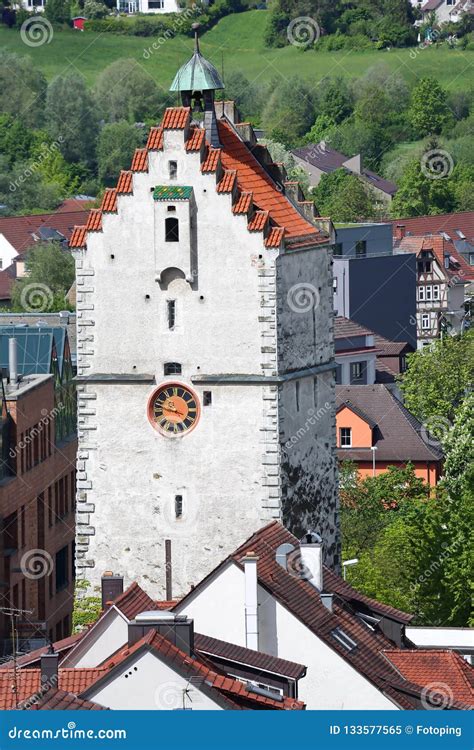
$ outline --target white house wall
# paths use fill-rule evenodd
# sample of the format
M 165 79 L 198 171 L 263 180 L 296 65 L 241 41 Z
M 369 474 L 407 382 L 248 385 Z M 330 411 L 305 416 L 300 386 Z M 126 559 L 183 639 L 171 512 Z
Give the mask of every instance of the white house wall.
M 12 263 L 14 259 L 18 254 L 16 250 L 10 243 L 3 234 L 0 233 L 0 261 L 1 263 L 0 268 L 3 269 L 7 268 Z
M 398 708 L 340 656 L 315 635 L 265 590 L 258 586 L 259 650 L 307 666 L 307 675 L 299 681 L 298 697 L 307 704 L 307 708 L 316 710 L 331 709 L 355 710 L 360 709 L 393 709 Z M 238 645 L 245 646 L 245 614 L 244 573 L 234 564 L 230 564 L 185 602 L 175 610 L 181 614 L 185 614 L 194 620 L 195 631 L 216 638 L 222 638 L 224 633 L 225 639 Z
M 112 609 L 107 614 L 79 643 L 61 663 L 61 667 L 93 667 L 97 666 L 114 653 L 126 643 L 128 638 L 128 625 L 124 617 L 118 612 Z
M 222 710 L 220 706 L 187 680 L 150 652 L 146 650 L 118 670 L 110 681 L 95 691 L 88 692 L 88 699 L 98 703 L 113 710 L 175 710 L 183 708 L 183 692 L 188 689 L 191 700 L 185 697 L 185 707 L 194 710 Z

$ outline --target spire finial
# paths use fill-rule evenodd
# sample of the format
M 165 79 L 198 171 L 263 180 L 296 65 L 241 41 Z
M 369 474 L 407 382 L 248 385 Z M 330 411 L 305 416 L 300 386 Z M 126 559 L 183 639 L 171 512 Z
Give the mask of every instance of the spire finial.
M 199 41 L 198 34 L 200 27 L 200 23 L 196 23 L 198 22 L 192 24 L 192 30 L 194 31 L 195 47 L 195 53 L 200 54 Z

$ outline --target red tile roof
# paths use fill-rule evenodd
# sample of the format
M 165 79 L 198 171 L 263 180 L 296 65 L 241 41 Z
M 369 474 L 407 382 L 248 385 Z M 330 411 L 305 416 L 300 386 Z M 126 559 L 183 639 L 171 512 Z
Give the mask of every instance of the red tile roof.
M 163 129 L 184 129 L 189 124 L 191 113 L 190 107 L 175 107 L 173 108 L 167 108 L 165 111 L 162 124 Z
M 284 228 L 280 227 L 272 227 L 268 235 L 265 240 L 265 247 L 272 247 L 276 248 L 280 246 L 284 236 Z
M 154 600 L 134 581 L 121 595 L 114 600 L 114 606 L 117 607 L 128 620 L 134 619 L 138 613 L 151 610 L 156 610 L 160 608 Z
M 132 171 L 121 170 L 118 181 L 116 190 L 118 194 L 128 194 L 133 192 L 133 186 Z
M 33 703 L 27 701 L 22 705 L 20 704 L 19 709 L 24 710 L 108 710 L 107 708 L 96 703 L 80 698 L 69 692 L 61 690 L 50 690 Z
M 462 212 L 417 217 L 403 218 L 390 220 L 394 227 L 405 227 L 406 232 L 414 236 L 418 235 L 439 234 L 443 232 L 447 233 L 453 241 L 460 238 L 456 231 L 461 231 L 468 240 L 474 240 L 474 211 L 466 211 Z
M 263 231 L 268 221 L 269 217 L 268 211 L 261 211 L 259 210 L 254 213 L 252 217 L 248 223 L 248 231 Z
M 69 241 L 69 247 L 74 248 L 81 248 L 85 247 L 86 243 L 86 226 L 76 226 L 73 231 L 71 237 Z
M 265 672 L 281 675 L 296 680 L 302 677 L 306 672 L 306 667 L 300 664 L 272 656 L 268 654 L 243 647 L 212 637 L 196 633 L 194 642 L 196 651 L 209 657 L 218 657 L 232 662 L 236 662 L 258 668 Z
M 474 267 L 470 266 L 458 251 L 452 242 L 439 235 L 415 236 L 406 236 L 400 240 L 395 241 L 394 247 L 396 251 L 401 252 L 415 253 L 418 255 L 423 251 L 431 251 L 436 259 L 441 269 L 452 280 L 462 283 L 474 280 Z M 447 270 L 444 265 L 444 259 L 445 255 L 450 255 L 450 266 Z
M 53 643 L 54 651 L 62 655 L 67 654 L 84 636 L 87 632 L 87 630 L 83 630 L 64 639 L 62 639 Z M 31 665 L 39 661 L 41 656 L 49 651 L 50 646 L 48 644 L 44 646 L 18 657 L 17 660 L 17 666 L 22 667 Z M 2 669 L 13 669 L 13 663 L 11 660 L 2 665 Z
M 82 212 L 88 210 L 92 205 L 95 199 L 91 198 L 81 198 L 75 197 L 64 200 L 55 210 L 55 214 L 59 213 L 68 212 Z
M 191 130 L 190 136 L 186 142 L 186 151 L 190 152 L 193 151 L 199 151 L 201 148 L 205 140 L 205 133 L 204 129 L 197 127 L 193 127 Z
M 225 170 L 223 175 L 217 186 L 217 193 L 229 193 L 233 191 L 236 180 L 237 174 L 235 170 Z
M 222 154 L 222 149 L 219 148 L 209 147 L 207 155 L 205 159 L 201 165 L 201 170 L 203 173 L 212 172 L 216 171 L 218 164 Z
M 407 680 L 444 695 L 452 701 L 474 706 L 474 670 L 459 654 L 448 650 L 403 650 L 398 649 L 384 651 L 385 655 Z
M 101 210 L 104 212 L 117 212 L 117 189 L 107 188 L 104 193 L 101 206 Z
M 209 666 L 207 662 L 198 656 L 190 656 L 179 649 L 168 640 L 152 629 L 143 638 L 131 647 L 127 647 L 115 654 L 101 667 L 106 672 L 100 675 L 84 692 L 84 697 L 93 696 L 100 682 L 105 678 L 109 679 L 111 673 L 116 668 L 120 669 L 123 662 L 141 650 L 146 649 L 154 653 L 159 658 L 163 659 L 173 668 L 188 677 L 194 676 L 202 679 L 203 683 L 234 703 L 238 703 L 238 707 L 244 706 L 263 709 L 290 710 L 301 710 L 305 707 L 302 702 L 286 697 L 281 701 L 265 697 L 251 691 L 241 682 L 224 674 L 220 674 Z
M 36 244 L 34 237 L 42 226 L 54 229 L 64 235 L 66 239 L 70 238 L 75 225 L 87 222 L 88 211 L 84 210 L 80 211 L 76 210 L 71 212 L 59 212 L 13 217 L 4 217 L 0 218 L 0 232 L 19 254 Z
M 131 171 L 134 172 L 146 172 L 148 168 L 148 152 L 146 148 L 136 149 L 132 160 Z
M 146 148 L 149 150 L 161 150 L 163 147 L 163 131 L 162 127 L 152 127 L 149 132 Z
M 102 231 L 102 213 L 101 209 L 92 209 L 89 214 L 88 219 L 86 226 L 86 231 Z
M 337 316 L 334 320 L 334 338 L 339 339 L 348 337 L 359 336 L 374 335 L 373 331 L 363 326 L 352 320 L 342 316 Z
M 40 691 L 41 685 L 41 673 L 39 668 L 25 668 L 17 671 L 17 686 L 18 690 L 16 698 L 13 691 L 14 681 L 14 671 L 10 669 L 0 669 L 0 710 L 8 710 L 14 708 L 17 703 L 24 702 Z M 59 668 L 58 689 L 77 694 L 83 691 L 103 673 L 103 668 Z
M 245 214 L 249 211 L 252 204 L 253 196 L 252 192 L 242 192 L 235 203 L 233 207 L 233 212 L 236 214 Z

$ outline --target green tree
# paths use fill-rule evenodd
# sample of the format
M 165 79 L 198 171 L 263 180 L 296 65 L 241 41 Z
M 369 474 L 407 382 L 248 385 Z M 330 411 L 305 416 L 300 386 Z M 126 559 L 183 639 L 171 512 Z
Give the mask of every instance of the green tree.
M 334 121 L 327 115 L 322 114 L 317 116 L 316 120 L 311 128 L 304 138 L 305 143 L 312 144 L 318 144 L 323 140 L 330 141 L 336 127 Z
M 7 159 L 10 167 L 17 161 L 22 161 L 30 157 L 32 147 L 34 139 L 33 132 L 29 129 L 25 127 L 21 121 L 8 114 L 0 114 L 0 153 Z
M 318 104 L 317 109 L 319 115 L 323 115 L 329 118 L 338 125 L 349 117 L 353 110 L 353 98 L 347 82 L 343 77 L 335 77 L 333 78 L 324 78 L 319 85 Z
M 440 85 L 436 79 L 430 77 L 426 77 L 421 79 L 412 92 L 408 116 L 414 130 L 416 137 L 421 138 L 427 135 L 438 134 L 446 127 L 454 124 L 454 118 L 448 104 L 447 93 Z
M 217 99 L 231 100 L 235 101 L 242 117 L 245 120 L 259 121 L 267 94 L 267 87 L 250 82 L 248 78 L 240 71 L 233 71 L 225 75 L 225 90 L 221 92 L 217 92 Z
M 117 122 L 125 120 L 131 123 L 147 121 L 158 122 L 165 107 L 170 105 L 170 97 L 169 93 L 160 88 L 152 77 L 134 59 L 120 59 L 109 65 L 101 72 L 97 79 L 94 94 L 97 109 L 106 123 Z
M 88 91 L 83 77 L 75 73 L 70 73 L 63 76 L 58 76 L 49 84 L 47 92 L 46 109 L 47 127 L 53 141 L 57 142 L 64 157 L 68 162 L 83 162 L 89 165 L 94 163 L 97 136 L 98 132 L 98 121 L 93 99 Z
M 64 297 L 75 279 L 75 264 L 70 252 L 62 248 L 59 243 L 51 242 L 49 243 L 39 243 L 29 250 L 26 259 L 25 266 L 26 276 L 16 280 L 12 288 L 12 307 L 14 311 L 34 311 L 49 312 L 71 308 Z
M 314 94 L 310 86 L 303 80 L 295 76 L 283 85 L 274 89 L 262 113 L 262 124 L 266 132 L 271 139 L 281 142 L 289 149 L 298 143 L 300 139 L 310 128 L 315 119 L 314 100 Z
M 446 430 L 447 424 L 453 422 L 457 409 L 462 402 L 473 381 L 474 371 L 474 331 L 467 331 L 461 335 L 446 336 L 436 342 L 431 346 L 415 352 L 407 357 L 407 369 L 400 381 L 400 386 L 406 407 L 421 421 L 428 420 L 434 425 L 433 419 L 439 419 L 442 432 Z
M 99 180 L 108 186 L 115 185 L 121 169 L 128 169 L 135 149 L 142 143 L 142 137 L 140 132 L 137 127 L 127 122 L 123 121 L 121 122 L 108 124 L 103 127 L 100 133 L 97 152 Z
M 65 196 L 60 184 L 53 182 L 48 182 L 43 176 L 37 163 L 33 162 L 16 162 L 13 168 L 9 169 L 7 164 L 0 159 L 0 202 L 6 205 L 8 214 L 18 214 L 53 210 L 59 205 Z
M 95 0 L 85 0 L 84 7 L 84 12 L 88 19 L 92 19 L 103 18 L 108 15 L 109 11 L 106 5 L 102 2 Z
M 22 57 L 17 54 L 1 51 L 0 56 L 0 113 L 9 114 L 18 119 L 22 128 L 40 127 L 43 121 L 46 89 L 46 80 L 43 73 L 39 71 L 37 66 L 30 57 Z
M 70 4 L 69 0 L 47 0 L 45 7 L 45 16 L 52 24 L 64 24 L 70 22 Z
M 395 195 L 391 205 L 391 212 L 394 217 L 407 217 L 431 214 L 449 213 L 455 209 L 456 201 L 454 190 L 456 180 L 449 176 L 434 179 L 423 166 L 422 159 L 416 158 L 409 161 L 405 167 Z
M 90 593 L 90 583 L 85 580 L 77 580 L 75 586 L 73 615 L 72 619 L 73 629 L 73 633 L 79 632 L 83 630 L 89 625 L 95 622 L 99 617 L 101 610 L 101 598 L 98 594 Z
M 338 169 L 331 173 L 323 175 L 318 185 L 311 193 L 320 214 L 331 217 L 335 222 L 349 222 L 365 220 L 376 216 L 377 210 L 374 197 L 370 193 L 369 189 L 365 187 L 359 177 L 342 169 Z

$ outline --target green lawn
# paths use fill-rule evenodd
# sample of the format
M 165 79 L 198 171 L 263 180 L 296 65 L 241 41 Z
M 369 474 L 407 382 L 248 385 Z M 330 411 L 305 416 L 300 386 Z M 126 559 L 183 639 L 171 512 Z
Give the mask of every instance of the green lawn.
M 325 75 L 360 76 L 369 68 L 382 63 L 399 72 L 411 82 L 425 75 L 435 76 L 445 88 L 452 90 L 467 89 L 472 72 L 474 51 L 454 51 L 446 49 L 401 50 L 358 52 L 347 51 L 333 52 L 304 52 L 291 46 L 280 49 L 268 49 L 263 46 L 263 32 L 267 19 L 267 11 L 251 11 L 224 18 L 211 30 L 204 35 L 201 44 L 202 52 L 221 70 L 223 63 L 225 72 L 240 70 L 249 78 L 264 81 L 281 76 L 288 78 L 295 73 L 318 82 Z M 0 48 L 31 56 L 48 79 L 60 73 L 75 69 L 81 72 L 91 86 L 100 71 L 116 59 L 126 57 L 133 58 L 164 87 L 168 88 L 178 67 L 189 57 L 193 44 L 190 38 L 178 36 L 165 42 L 153 51 L 152 46 L 158 37 L 133 37 L 72 31 L 56 31 L 51 42 L 35 48 L 24 45 L 18 31 L 1 28 L 0 33 Z M 143 54 L 150 47 L 150 54 Z

